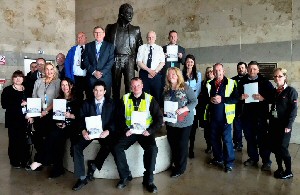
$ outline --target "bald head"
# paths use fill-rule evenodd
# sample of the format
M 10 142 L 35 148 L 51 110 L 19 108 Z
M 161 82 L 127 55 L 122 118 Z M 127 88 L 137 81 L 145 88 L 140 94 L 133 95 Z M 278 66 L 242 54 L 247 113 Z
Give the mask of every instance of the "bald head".
M 147 33 L 147 43 L 151 45 L 155 44 L 156 38 L 156 33 L 153 31 L 151 31 Z

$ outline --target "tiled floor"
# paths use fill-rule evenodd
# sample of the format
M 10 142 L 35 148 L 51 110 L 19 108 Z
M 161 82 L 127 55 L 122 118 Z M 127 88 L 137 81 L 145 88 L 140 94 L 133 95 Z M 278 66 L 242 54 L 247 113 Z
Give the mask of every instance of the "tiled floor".
M 191 194 L 245 194 L 249 195 L 266 194 L 281 194 L 285 195 L 292 194 L 296 195 L 300 194 L 300 158 L 299 145 L 293 144 L 290 145 L 290 151 L 293 159 L 292 164 L 294 178 L 289 180 L 280 180 L 273 178 L 271 173 L 261 172 L 259 168 L 250 168 L 242 166 L 242 162 L 247 159 L 246 148 L 240 153 L 236 153 L 236 165 L 234 169 L 231 173 L 226 173 L 219 169 L 209 165 L 206 163 L 211 157 L 204 153 L 205 146 L 205 142 L 203 138 L 203 132 L 200 128 L 197 133 L 197 140 L 194 159 L 188 161 L 188 167 L 186 173 L 179 178 L 173 179 L 169 177 L 170 172 L 166 171 L 155 175 L 155 182 L 158 188 L 158 194 L 168 195 Z M 57 179 L 51 180 L 47 178 L 47 170 L 45 169 L 41 172 L 28 172 L 23 169 L 14 169 L 10 167 L 7 154 L 7 131 L 2 123 L 0 126 L 0 195 L 10 194 L 15 195 L 31 194 L 35 195 L 52 194 L 58 195 L 65 194 L 129 194 L 136 195 L 149 193 L 141 186 L 142 178 L 134 178 L 125 189 L 121 190 L 114 188 L 118 180 L 98 179 L 90 183 L 79 191 L 75 192 L 71 189 L 76 180 L 72 173 L 68 172 L 63 176 Z M 274 158 L 272 154 L 273 165 L 272 163 L 272 171 L 275 171 L 277 167 Z

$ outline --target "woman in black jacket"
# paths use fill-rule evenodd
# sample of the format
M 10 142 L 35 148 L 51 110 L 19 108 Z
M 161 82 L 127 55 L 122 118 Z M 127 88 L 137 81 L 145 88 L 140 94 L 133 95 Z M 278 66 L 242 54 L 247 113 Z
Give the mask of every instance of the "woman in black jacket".
M 288 150 L 291 134 L 293 124 L 297 114 L 297 105 L 298 93 L 294 88 L 287 85 L 287 69 L 277 68 L 274 71 L 274 80 L 276 84 L 276 91 L 274 95 L 274 101 L 271 108 L 270 127 L 271 147 L 272 151 L 275 155 L 278 168 L 274 173 L 275 178 L 287 179 L 293 177 L 291 169 L 291 157 Z M 285 172 L 282 163 L 283 161 L 285 165 Z
M 5 127 L 8 128 L 9 145 L 8 146 L 8 154 L 10 161 L 11 166 L 15 168 L 20 168 L 26 166 L 27 161 L 29 161 L 30 155 L 30 145 L 27 144 L 26 139 L 26 133 L 27 121 L 25 118 L 25 114 L 26 108 L 25 110 L 26 101 L 27 97 L 26 96 L 25 87 L 23 86 L 24 76 L 23 71 L 18 70 L 13 73 L 12 78 L 12 85 L 5 87 L 1 95 L 1 100 L 2 108 L 6 109 L 5 114 Z

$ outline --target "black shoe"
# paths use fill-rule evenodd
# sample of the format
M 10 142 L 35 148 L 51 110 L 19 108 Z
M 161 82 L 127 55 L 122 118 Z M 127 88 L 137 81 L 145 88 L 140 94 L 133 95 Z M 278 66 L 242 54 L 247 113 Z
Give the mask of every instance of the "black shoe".
M 63 176 L 65 172 L 64 169 L 53 169 L 50 173 L 48 178 L 51 179 L 57 178 L 61 176 L 62 174 Z
M 154 183 L 144 183 L 143 181 L 143 185 L 147 190 L 148 192 L 153 193 L 157 193 L 158 189 L 157 191 L 157 188 Z
M 176 178 L 182 175 L 184 173 L 181 173 L 173 171 L 170 176 L 172 178 Z
M 287 172 L 285 171 L 281 177 L 281 179 L 289 179 L 293 177 L 293 176 L 292 172 Z
M 253 161 L 253 160 L 249 158 L 250 159 L 246 160 L 243 164 L 246 166 L 252 166 L 257 167 L 258 166 L 257 161 Z
M 120 179 L 116 187 L 120 189 L 122 189 L 126 187 L 128 183 L 128 182 L 132 180 L 132 176 L 130 174 L 128 177 L 124 179 Z
M 88 181 L 86 178 L 82 180 L 80 179 L 78 179 L 76 183 L 73 187 L 72 190 L 76 191 L 80 190 L 83 186 L 87 185 Z
M 224 171 L 227 173 L 231 172 L 233 169 L 234 168 L 230 166 L 226 166 Z
M 224 162 L 222 161 L 218 161 L 214 159 L 210 160 L 208 164 L 217 166 L 222 167 L 224 166 Z
M 274 173 L 274 178 L 278 179 L 282 177 L 284 174 L 284 173 L 283 169 L 277 169 Z
M 264 163 L 261 167 L 261 171 L 263 171 L 270 172 L 271 170 L 271 164 L 269 163 Z
M 22 167 L 21 164 L 11 164 L 11 167 L 15 169 L 20 169 Z
M 90 179 L 88 180 L 93 181 L 95 179 L 93 175 L 94 175 L 94 173 L 97 168 L 95 164 L 94 165 L 94 161 L 90 160 L 88 162 L 88 166 L 87 179 Z

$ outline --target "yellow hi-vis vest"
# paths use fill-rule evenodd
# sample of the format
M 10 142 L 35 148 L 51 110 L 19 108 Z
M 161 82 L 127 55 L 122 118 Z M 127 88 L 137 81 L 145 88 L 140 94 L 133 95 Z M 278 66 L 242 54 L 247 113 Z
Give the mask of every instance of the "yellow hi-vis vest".
M 230 124 L 233 122 L 235 115 L 235 104 L 226 104 L 225 102 L 225 111 L 227 123 Z M 236 81 L 232 80 L 233 79 L 228 79 L 228 84 L 226 85 L 225 92 L 225 97 L 229 97 L 233 90 L 235 85 L 236 85 Z M 208 95 L 210 98 L 210 91 L 211 89 L 210 80 L 209 80 L 206 85 L 206 86 L 208 90 Z M 204 115 L 204 120 L 207 120 L 207 112 L 208 106 L 207 104 L 206 109 Z
M 149 110 L 151 101 L 153 97 L 150 95 L 146 93 L 144 93 L 145 95 L 145 99 L 141 99 L 141 101 L 139 105 L 138 110 L 140 112 L 145 112 L 147 113 L 146 124 L 146 128 L 148 128 L 152 122 L 152 117 Z M 134 105 L 132 99 L 129 99 L 130 93 L 123 95 L 123 100 L 125 107 L 125 112 L 126 124 L 129 129 L 131 125 L 131 115 L 134 110 Z

